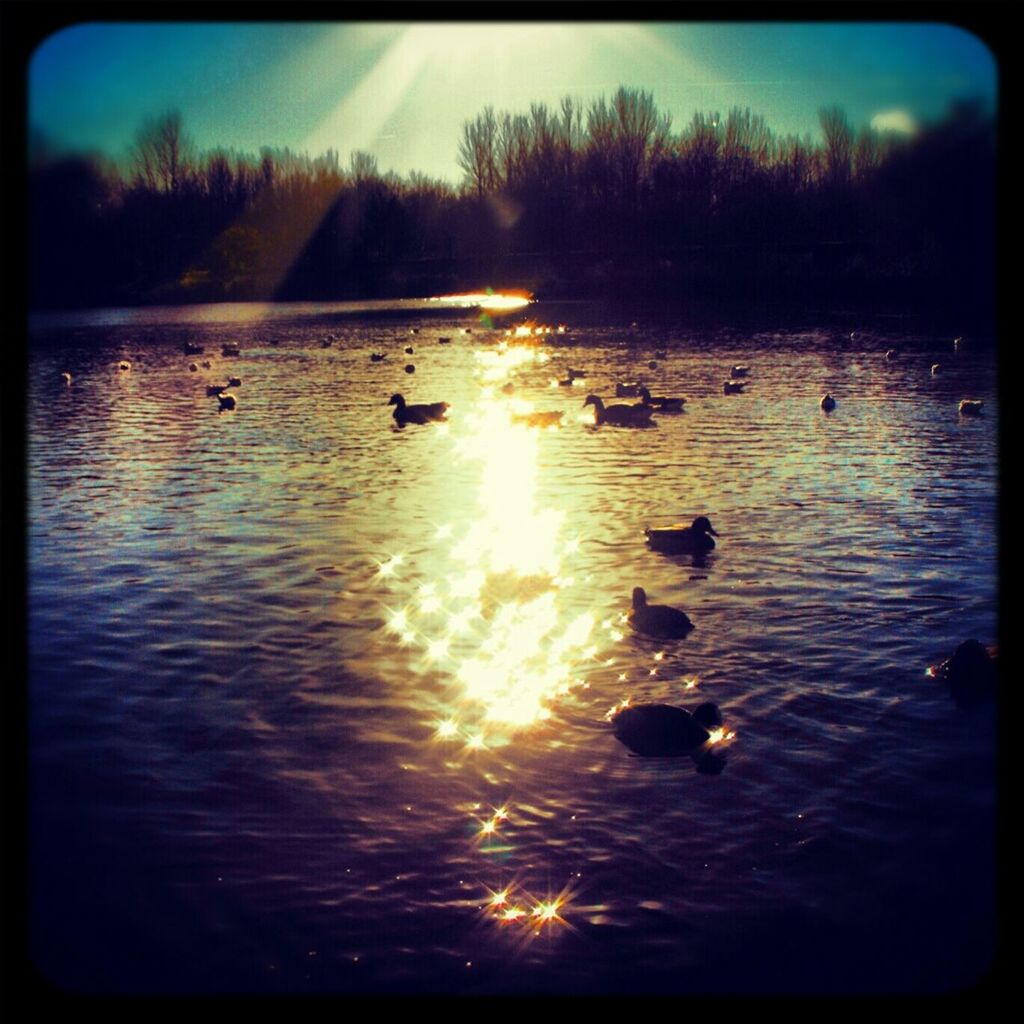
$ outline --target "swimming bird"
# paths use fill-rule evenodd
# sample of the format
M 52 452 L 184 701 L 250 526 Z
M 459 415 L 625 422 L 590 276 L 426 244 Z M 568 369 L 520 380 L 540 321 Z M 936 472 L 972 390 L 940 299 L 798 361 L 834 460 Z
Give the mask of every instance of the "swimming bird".
M 578 378 L 586 378 L 586 370 L 579 370 L 571 368 L 567 369 L 568 376 L 570 380 Z
M 407 346 L 404 350 L 406 354 L 413 354 L 414 350 L 412 346 Z
M 611 720 L 616 738 L 635 753 L 644 756 L 680 756 L 693 753 L 711 740 L 710 729 L 721 724 L 723 720 L 720 711 L 713 703 L 708 702 L 697 707 L 692 714 L 682 708 L 664 704 L 648 704 L 628 705 L 616 714 Z
M 888 349 L 885 354 L 885 358 L 888 360 L 894 360 L 899 354 L 897 349 Z
M 749 366 L 745 365 L 735 365 L 731 368 L 730 375 L 732 379 L 749 376 Z
M 655 605 L 648 605 L 645 590 L 635 586 L 632 597 L 632 608 L 628 615 L 628 622 L 634 630 L 649 635 L 670 638 L 683 638 L 695 627 L 684 612 L 667 606 Z
M 961 415 L 980 416 L 984 402 L 979 400 L 962 399 L 959 404 L 959 412 Z
M 204 347 L 190 341 L 186 341 L 183 345 L 183 352 L 187 355 L 191 355 L 202 354 L 204 350 Z
M 956 703 L 962 707 L 976 706 L 995 696 L 997 683 L 997 649 L 991 646 L 987 648 L 974 638 L 960 644 L 952 656 L 943 662 L 928 669 L 928 674 L 947 685 Z
M 830 393 L 826 393 L 820 400 L 820 406 L 823 411 L 829 412 L 835 409 L 837 403 Z
M 327 338 L 321 340 L 321 348 L 324 349 L 331 347 L 333 343 L 333 339 Z
M 202 368 L 206 369 L 210 369 L 211 368 L 211 364 L 209 360 L 204 360 L 201 364 Z
M 652 360 L 647 364 L 649 369 L 653 370 L 657 369 L 658 365 L 657 361 Z
M 591 394 L 585 399 L 584 406 L 591 405 L 595 406 L 595 423 L 601 425 L 606 423 L 610 425 L 634 427 L 650 425 L 650 418 L 653 411 L 652 407 L 641 404 L 633 405 L 613 405 L 606 407 L 600 397 Z
M 938 376 L 941 368 L 941 364 L 937 363 L 931 366 L 931 374 L 934 376 Z
M 659 411 L 664 412 L 681 412 L 686 401 L 684 397 L 676 397 L 652 396 L 646 387 L 641 387 L 640 392 L 644 405 L 650 406 Z
M 190 372 L 198 372 L 198 365 L 195 363 L 190 363 L 188 368 Z
M 407 374 L 411 374 L 415 372 L 415 365 L 410 363 L 405 365 L 404 369 Z
M 679 524 L 668 527 L 646 528 L 644 532 L 649 546 L 653 550 L 665 553 L 689 553 L 702 554 L 715 548 L 714 537 L 719 536 L 706 516 L 696 517 L 690 526 Z
M 240 347 L 235 343 L 227 343 L 222 346 L 222 355 L 226 357 L 229 356 L 240 356 Z
M 372 362 L 378 362 L 383 361 L 386 357 L 386 355 L 381 353 L 372 353 L 370 357 Z
M 560 422 L 563 416 L 563 411 L 539 411 L 521 414 L 512 414 L 512 422 L 524 424 L 528 426 L 545 428 L 551 426 L 557 426 Z
M 227 392 L 225 392 L 218 395 L 221 410 L 235 410 L 237 402 L 236 396 Z
M 419 327 L 415 327 L 410 329 L 410 333 L 413 334 L 418 334 L 419 332 Z
M 236 387 L 241 386 L 242 382 L 240 378 L 236 377 L 230 377 L 228 381 L 228 387 Z
M 656 350 L 654 354 L 656 359 L 660 359 L 662 360 L 667 359 L 667 350 Z
M 129 371 L 132 365 L 130 361 L 126 360 L 121 360 L 118 365 L 118 369 L 121 371 Z
M 616 397 L 639 397 L 641 393 L 642 383 L 638 382 L 633 382 L 629 383 L 616 383 Z
M 419 424 L 425 424 L 434 421 L 442 421 L 446 419 L 446 412 L 450 406 L 448 402 L 439 402 L 428 404 L 407 405 L 404 397 L 396 392 L 389 400 L 387 404 L 396 406 L 393 415 L 396 422 L 400 427 L 408 423 Z
M 723 383 L 723 388 L 724 394 L 731 394 L 742 393 L 746 383 L 745 381 L 728 380 Z
M 231 385 L 225 384 L 223 385 L 208 385 L 206 389 L 207 396 L 212 397 L 217 397 Z
M 72 375 L 68 372 L 62 372 L 61 376 L 65 383 L 65 384 L 70 385 L 72 382 Z
M 442 336 L 437 339 L 440 344 L 446 344 L 450 343 L 451 339 L 450 337 Z

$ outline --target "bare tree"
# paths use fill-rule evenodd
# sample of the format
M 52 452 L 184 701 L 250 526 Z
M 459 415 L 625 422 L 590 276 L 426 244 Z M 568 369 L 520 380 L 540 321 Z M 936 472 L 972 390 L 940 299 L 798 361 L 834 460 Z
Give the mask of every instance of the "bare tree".
M 149 189 L 174 194 L 180 191 L 191 171 L 192 163 L 192 143 L 184 133 L 182 118 L 179 112 L 171 111 L 157 118 L 149 118 L 137 134 L 131 155 L 132 164 L 136 177 Z
M 819 119 L 825 144 L 825 155 L 828 180 L 834 184 L 846 184 L 850 181 L 853 146 L 853 132 L 844 112 L 839 106 L 819 109 Z

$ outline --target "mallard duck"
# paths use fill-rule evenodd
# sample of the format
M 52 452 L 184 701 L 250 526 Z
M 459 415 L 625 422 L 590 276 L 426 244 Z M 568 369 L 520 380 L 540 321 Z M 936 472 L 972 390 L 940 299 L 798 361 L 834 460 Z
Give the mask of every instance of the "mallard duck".
M 961 415 L 980 416 L 984 402 L 979 400 L 962 399 L 959 404 L 959 412 Z
M 396 406 L 393 415 L 396 422 L 400 427 L 408 423 L 417 424 L 424 424 L 434 421 L 442 421 L 446 419 L 446 412 L 450 406 L 448 402 L 439 402 L 428 404 L 407 405 L 404 397 L 396 392 L 389 400 L 387 404 Z
M 653 411 L 652 407 L 641 404 L 633 405 L 613 405 L 606 407 L 600 397 L 592 394 L 585 399 L 584 406 L 591 405 L 595 406 L 595 423 L 599 425 L 605 424 L 630 427 L 645 426 L 650 425 L 650 418 Z
M 236 398 L 232 393 L 225 392 L 218 395 L 221 410 L 235 410 L 237 402 Z
M 671 398 L 662 396 L 652 396 L 646 387 L 640 388 L 640 394 L 643 400 L 643 404 L 662 412 L 681 412 L 686 401 L 684 397 L 675 397 Z
M 731 368 L 730 375 L 732 379 L 749 376 L 749 366 L 745 365 L 735 365 Z
M 722 724 L 723 719 L 717 706 L 709 702 L 697 707 L 692 714 L 682 708 L 664 704 L 640 704 L 623 708 L 611 720 L 616 738 L 635 753 L 644 756 L 680 756 L 693 753 L 710 740 L 710 729 Z
M 820 400 L 820 406 L 823 411 L 830 412 L 836 408 L 836 400 L 832 397 L 830 393 L 826 393 Z
M 723 390 L 726 395 L 731 394 L 742 393 L 746 383 L 745 381 L 728 380 L 723 383 Z
M 529 413 L 517 414 L 512 414 L 512 422 L 519 423 L 534 427 L 539 427 L 543 428 L 558 425 L 563 417 L 563 411 L 538 411 Z
M 646 528 L 644 532 L 648 543 L 652 550 L 667 553 L 690 553 L 701 554 L 712 550 L 715 546 L 714 537 L 719 536 L 712 526 L 708 518 L 704 516 L 696 517 L 690 526 L 679 524 L 668 527 Z
M 634 630 L 649 635 L 670 638 L 683 638 L 695 627 L 684 612 L 667 606 L 655 605 L 648 605 L 645 590 L 640 587 L 634 587 L 632 599 L 632 608 L 628 615 L 628 622 Z

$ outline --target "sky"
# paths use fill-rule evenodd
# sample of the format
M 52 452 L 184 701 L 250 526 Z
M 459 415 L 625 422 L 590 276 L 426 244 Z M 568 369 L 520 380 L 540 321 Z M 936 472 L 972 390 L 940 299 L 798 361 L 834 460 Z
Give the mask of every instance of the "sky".
M 773 132 L 820 137 L 817 112 L 821 106 L 842 105 L 854 126 L 872 122 L 898 129 L 941 116 L 952 99 L 973 96 L 996 105 L 998 66 L 984 42 L 959 27 L 939 23 L 595 23 L 551 22 L 289 23 L 86 23 L 61 30 L 40 44 L 29 64 L 29 125 L 61 149 L 102 153 L 123 161 L 145 119 L 178 110 L 198 151 L 220 148 L 254 154 L 266 146 L 317 155 L 334 148 L 345 166 L 354 149 L 375 154 L 380 171 L 419 172 L 455 183 L 463 177 L 456 160 L 463 124 L 491 105 L 498 111 L 527 112 L 531 103 L 546 102 L 555 109 L 566 94 L 587 102 L 625 86 L 652 92 L 659 110 L 671 113 L 673 131 L 680 131 L 697 111 L 726 113 L 734 105 L 762 115 Z

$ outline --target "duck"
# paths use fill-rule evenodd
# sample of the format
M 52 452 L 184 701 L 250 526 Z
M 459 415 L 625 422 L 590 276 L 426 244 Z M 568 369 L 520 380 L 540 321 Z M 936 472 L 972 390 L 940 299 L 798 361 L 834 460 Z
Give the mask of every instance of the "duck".
M 372 362 L 378 362 L 383 361 L 386 357 L 386 355 L 381 353 L 372 353 L 370 357 Z
M 697 707 L 692 714 L 683 708 L 661 703 L 628 705 L 616 714 L 611 721 L 616 738 L 635 753 L 642 756 L 663 757 L 681 756 L 693 753 L 708 743 L 711 738 L 710 729 L 722 724 L 723 720 L 720 710 L 715 704 L 708 702 Z
M 745 381 L 728 380 L 723 383 L 723 390 L 726 395 L 731 394 L 742 393 L 746 383 Z
M 203 360 L 201 364 L 202 368 L 207 369 L 211 369 L 211 364 L 209 360 Z
M 451 342 L 451 338 L 446 336 L 442 336 L 438 338 L 439 344 L 447 344 Z
M 616 383 L 616 397 L 639 397 L 643 386 L 640 382 L 633 382 L 629 383 Z
M 657 369 L 658 365 L 657 361 L 652 360 L 647 363 L 649 369 L 653 370 Z
M 321 340 L 321 348 L 324 349 L 331 347 L 333 343 L 333 339 L 327 338 Z
M 228 387 L 237 387 L 241 386 L 242 382 L 240 378 L 236 377 L 230 377 L 228 381 Z
M 417 334 L 419 333 L 419 329 L 418 327 L 414 327 L 410 329 L 410 333 L 413 334 Z
M 635 586 L 632 597 L 632 608 L 628 615 L 628 622 L 634 630 L 649 635 L 668 638 L 683 638 L 695 627 L 684 612 L 667 606 L 655 605 L 648 605 L 645 589 Z
M 613 405 L 606 407 L 600 397 L 591 394 L 585 399 L 584 406 L 595 405 L 595 424 L 601 425 L 606 423 L 610 425 L 634 427 L 650 425 L 653 408 L 642 404 L 632 405 Z
M 404 369 L 407 374 L 411 374 L 415 372 L 415 365 L 410 363 L 405 365 Z
M 732 379 L 749 376 L 749 366 L 745 365 L 735 365 L 731 368 L 730 375 Z
M 928 668 L 928 675 L 946 684 L 959 707 L 975 707 L 995 696 L 997 680 L 997 648 L 986 647 L 974 638 L 960 644 L 952 656 L 939 664 Z
M 931 366 L 931 375 L 935 376 L 939 375 L 941 368 L 941 364 L 937 363 Z
M 448 402 L 440 402 L 425 404 L 408 405 L 401 394 L 397 393 L 392 395 L 387 404 L 396 406 L 393 415 L 396 422 L 400 427 L 408 423 L 419 424 L 425 424 L 432 421 L 442 421 L 446 419 L 446 412 L 450 407 Z
M 413 354 L 414 350 L 412 346 L 406 346 L 404 350 L 406 355 L 407 354 Z
M 671 398 L 662 396 L 652 396 L 646 387 L 641 387 L 640 394 L 643 400 L 643 404 L 662 412 L 681 412 L 686 401 L 684 397 L 675 397 Z
M 830 412 L 836 408 L 836 400 L 832 397 L 830 393 L 826 393 L 820 400 L 820 406 L 823 411 Z
M 539 411 L 521 414 L 513 414 L 512 419 L 513 423 L 520 423 L 528 426 L 544 428 L 551 426 L 556 426 L 561 422 L 563 415 L 563 411 Z
M 72 382 L 72 375 L 68 372 L 64 371 L 61 375 L 62 379 L 66 385 L 70 385 Z
M 980 416 L 984 402 L 980 400 L 962 399 L 959 404 L 959 412 L 961 415 Z
M 888 360 L 892 360 L 896 359 L 899 353 L 897 349 L 888 349 L 885 354 L 885 358 Z
M 198 372 L 198 364 L 194 363 L 190 363 L 188 368 L 190 372 Z
M 190 341 L 186 341 L 183 345 L 183 352 L 187 355 L 196 355 L 204 353 L 204 347 Z
M 571 368 L 567 368 L 567 373 L 570 380 L 578 378 L 586 378 L 586 371 Z
M 132 365 L 129 360 L 123 360 L 119 362 L 118 367 L 119 371 L 127 371 L 131 370 Z
M 656 350 L 654 354 L 656 359 L 664 360 L 667 359 L 667 350 Z
M 714 537 L 719 536 L 706 516 L 696 517 L 690 526 L 679 524 L 668 527 L 646 528 L 644 532 L 649 546 L 653 550 L 665 553 L 690 553 L 701 554 L 712 550 L 715 546 Z
M 227 343 L 222 346 L 222 355 L 226 357 L 231 356 L 240 356 L 240 347 L 235 343 Z
M 236 396 L 228 392 L 224 392 L 218 395 L 220 406 L 220 410 L 233 410 L 236 408 L 237 402 Z
M 207 385 L 206 390 L 207 396 L 212 397 L 220 396 L 230 385 L 226 384 L 221 385 Z

